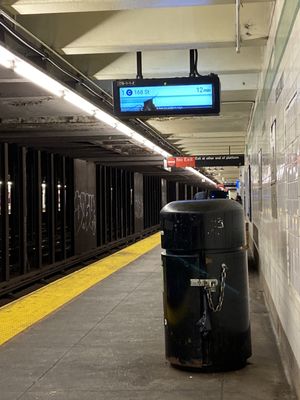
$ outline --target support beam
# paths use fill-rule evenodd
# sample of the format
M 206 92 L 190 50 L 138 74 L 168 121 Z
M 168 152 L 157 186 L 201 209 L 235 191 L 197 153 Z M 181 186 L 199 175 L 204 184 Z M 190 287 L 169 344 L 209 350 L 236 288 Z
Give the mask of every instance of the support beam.
M 226 145 L 234 143 L 235 145 L 240 144 L 244 144 L 245 142 L 245 137 L 239 138 L 234 138 L 234 139 L 230 137 L 216 138 L 207 136 L 203 138 L 201 133 L 201 137 L 199 134 L 199 138 L 190 138 L 192 139 L 187 138 L 179 140 L 175 140 L 171 142 L 176 143 L 176 145 L 180 145 L 184 147 L 188 145 L 197 146 L 201 145 L 216 144 L 220 145 L 220 143 Z
M 177 7 L 182 5 L 182 1 L 174 0 L 104 0 L 100 1 L 84 0 L 79 1 L 69 0 L 30 0 L 32 1 L 24 0 L 2 0 L 2 6 L 9 7 L 9 6 L 20 14 L 38 14 L 61 13 L 91 12 L 102 11 L 120 10 L 131 9 L 161 7 L 159 8 L 172 7 Z M 226 4 L 230 4 L 234 3 L 234 0 L 185 0 L 185 6 L 200 6 Z M 244 3 L 250 2 L 254 2 L 266 1 L 264 0 L 245 0 Z
M 208 6 L 149 9 L 138 9 L 103 13 L 99 12 L 87 13 L 40 15 L 38 19 L 33 16 L 21 16 L 19 21 L 32 32 L 55 49 L 69 55 L 77 54 L 116 53 L 157 50 L 161 49 L 168 50 L 172 49 L 214 47 L 235 47 L 234 27 L 235 13 L 234 3 L 225 5 Z M 241 37 L 243 41 L 243 46 L 263 45 L 267 40 L 269 25 L 270 3 L 260 2 L 262 3 L 246 3 L 241 10 Z M 249 28 L 249 20 L 255 22 Z

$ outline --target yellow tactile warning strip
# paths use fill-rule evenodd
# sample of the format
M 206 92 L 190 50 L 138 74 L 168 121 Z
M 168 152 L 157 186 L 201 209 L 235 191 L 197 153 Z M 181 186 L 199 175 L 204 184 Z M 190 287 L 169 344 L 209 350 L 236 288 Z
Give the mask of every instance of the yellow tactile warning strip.
M 0 346 L 21 332 L 59 308 L 63 305 L 115 272 L 124 267 L 155 247 L 160 243 L 160 234 L 158 233 L 151 236 L 125 248 L 111 255 L 84 268 L 54 282 L 26 296 L 0 308 Z

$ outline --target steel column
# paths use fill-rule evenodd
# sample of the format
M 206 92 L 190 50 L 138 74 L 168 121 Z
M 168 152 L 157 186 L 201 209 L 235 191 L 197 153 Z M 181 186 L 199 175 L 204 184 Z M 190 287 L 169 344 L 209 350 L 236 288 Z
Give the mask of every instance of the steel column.
M 26 161 L 26 157 L 27 151 L 25 147 L 21 147 L 20 152 L 20 164 L 21 168 L 20 175 L 20 204 L 19 202 L 20 210 L 20 255 L 21 261 L 20 259 L 21 274 L 25 274 L 27 271 L 27 180 Z
M 133 234 L 135 230 L 134 215 L 134 195 L 133 178 L 134 176 L 132 172 L 130 172 L 129 175 L 129 188 L 130 186 L 129 196 L 130 200 L 129 201 L 129 234 Z
M 124 215 L 124 170 L 121 170 L 120 173 L 120 213 L 120 222 L 121 226 L 120 233 L 121 238 L 123 238 L 125 236 Z
M 107 194 L 108 190 L 107 177 L 107 173 L 108 167 L 103 167 L 103 173 L 102 190 L 103 208 L 102 212 L 103 228 L 103 244 L 105 244 L 108 242 L 107 227 Z
M 98 165 L 97 167 L 96 165 L 96 191 L 97 211 L 97 246 L 101 246 L 102 244 L 102 212 L 101 214 L 102 208 L 101 185 L 102 184 L 101 173 L 102 167 Z
M 108 181 L 109 187 L 109 208 L 110 212 L 109 231 L 109 240 L 110 242 L 113 241 L 113 191 L 114 191 L 112 179 L 112 174 L 113 172 L 111 167 L 109 167 L 109 183 Z
M 54 155 L 50 153 L 49 162 L 49 180 L 48 184 L 49 196 L 48 206 L 49 218 L 49 244 L 50 262 L 51 264 L 55 262 L 56 241 L 55 236 L 55 197 L 56 189 L 55 191 L 54 169 Z
M 129 233 L 129 229 L 128 228 L 129 224 L 128 211 L 130 203 L 130 193 L 129 178 L 128 180 L 129 173 L 128 171 L 124 171 L 124 194 L 125 192 L 124 201 L 124 217 L 125 231 L 125 235 L 126 237 Z
M 66 224 L 67 219 L 66 214 L 66 161 L 65 157 L 62 157 L 62 180 L 61 184 L 62 188 L 61 194 L 62 192 L 61 201 L 61 210 L 62 214 L 61 229 L 61 239 L 62 259 L 66 259 L 66 228 L 67 222 Z
M 2 165 L 3 176 L 2 193 L 2 231 L 3 235 L 2 240 L 2 258 L 4 263 L 3 274 L 3 280 L 8 281 L 10 276 L 9 271 L 9 226 L 8 203 L 8 144 L 4 142 L 3 147 L 3 156 L 1 161 Z
M 115 218 L 114 225 L 115 233 L 114 238 L 115 240 L 119 239 L 118 230 L 119 232 L 119 227 L 118 212 L 119 208 L 118 199 L 118 171 L 115 167 L 114 172 L 114 204 L 114 211 L 115 209 L 114 220 Z
M 37 150 L 35 154 L 35 169 L 34 173 L 35 175 L 36 205 L 36 209 L 34 210 L 36 213 L 36 230 L 35 228 L 36 236 L 36 241 L 35 239 L 36 247 L 36 267 L 39 268 L 42 266 L 42 218 L 41 195 L 41 183 L 42 185 L 41 176 L 41 151 Z

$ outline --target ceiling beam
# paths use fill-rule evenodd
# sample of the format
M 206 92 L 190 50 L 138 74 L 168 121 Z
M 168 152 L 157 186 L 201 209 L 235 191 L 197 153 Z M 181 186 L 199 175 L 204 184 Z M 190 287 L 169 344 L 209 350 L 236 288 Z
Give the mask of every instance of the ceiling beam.
M 190 140 L 186 138 L 187 139 L 176 141 L 171 141 L 177 145 L 180 145 L 184 147 L 186 147 L 190 145 L 195 146 L 215 144 L 220 144 L 224 145 L 233 143 L 235 145 L 243 145 L 245 144 L 245 140 L 239 140 L 233 139 L 229 137 L 230 138 L 216 139 L 209 138 L 203 139 L 192 139 Z
M 139 9 L 119 11 L 41 15 L 37 18 L 33 16 L 20 16 L 19 21 L 32 32 L 53 48 L 65 54 L 77 54 L 118 53 L 167 49 L 222 47 L 235 47 L 235 8 L 234 4 L 225 4 L 227 5 L 208 6 L 149 9 Z M 268 36 L 269 20 L 271 5 L 267 2 L 247 3 L 241 9 L 241 37 L 244 45 L 256 46 L 265 44 Z M 249 21 L 254 21 L 250 26 Z
M 174 134 L 172 134 L 168 135 L 168 139 L 175 139 L 173 140 L 180 139 L 190 139 L 202 137 L 210 137 L 222 139 L 224 137 L 244 138 L 246 133 L 242 132 L 233 132 L 229 131 L 227 132 L 218 131 L 212 132 L 205 132 L 201 131 L 201 133 L 197 133 L 193 132 L 194 133 L 185 132 Z
M 198 148 L 194 147 L 192 152 L 190 149 L 186 149 L 185 154 L 193 156 L 193 155 L 210 154 L 229 154 L 229 146 L 225 146 L 213 147 L 214 146 L 208 147 L 202 146 Z M 240 147 L 230 146 L 230 153 L 233 154 L 244 154 L 244 147 Z
M 104 0 L 100 1 L 90 0 L 83 0 L 79 1 L 69 0 L 7 0 L 2 0 L 2 6 L 10 7 L 20 14 L 37 14 L 60 13 L 89 12 L 115 10 L 133 9 L 142 8 L 152 8 L 175 7 L 182 6 L 182 1 L 176 0 Z M 213 5 L 226 4 L 230 4 L 234 3 L 234 0 L 185 0 L 185 6 Z M 253 1 L 257 2 L 266 0 L 244 0 L 244 3 Z

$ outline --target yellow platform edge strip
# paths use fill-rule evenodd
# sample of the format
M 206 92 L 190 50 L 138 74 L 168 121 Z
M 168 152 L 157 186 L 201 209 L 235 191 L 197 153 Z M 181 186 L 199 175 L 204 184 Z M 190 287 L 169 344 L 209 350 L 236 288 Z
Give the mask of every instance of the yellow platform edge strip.
M 47 316 L 85 291 L 154 248 L 160 243 L 160 234 L 157 233 L 149 237 L 127 247 L 105 258 L 91 264 L 38 290 L 0 308 L 0 345 L 1 345 L 34 324 Z

